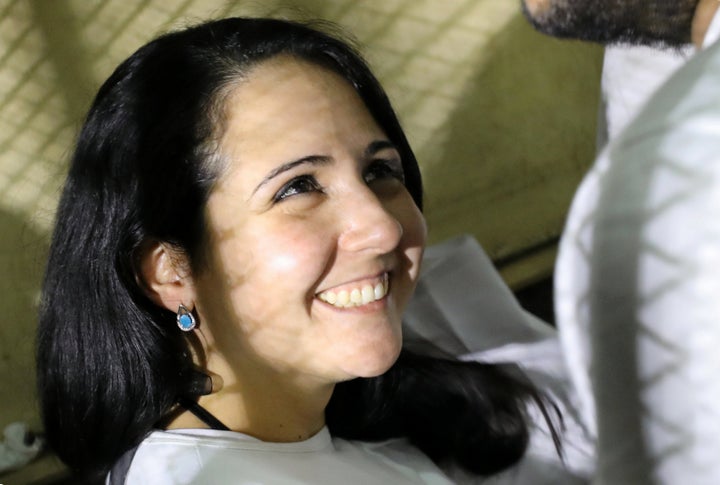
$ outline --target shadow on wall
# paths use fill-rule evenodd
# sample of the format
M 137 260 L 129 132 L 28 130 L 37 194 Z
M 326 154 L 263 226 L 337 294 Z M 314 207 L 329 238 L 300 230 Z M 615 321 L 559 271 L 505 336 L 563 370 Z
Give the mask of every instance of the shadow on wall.
M 561 230 L 571 198 L 582 176 L 594 158 L 595 130 L 602 57 L 602 48 L 592 45 L 558 40 L 537 34 L 519 13 L 483 50 L 488 54 L 478 66 L 446 128 L 448 132 L 439 139 L 446 140 L 439 159 L 427 164 L 424 173 L 427 197 L 426 213 L 433 242 L 466 232 L 474 234 L 493 259 L 508 258 L 519 251 L 555 241 Z
M 37 305 L 41 278 L 47 253 L 47 237 L 37 233 L 25 222 L 17 216 L 0 210 L 0 227 L 3 235 L 0 239 L 0 270 L 3 276 L 0 280 L 0 309 L 2 309 L 2 324 L 0 324 L 0 393 L 3 397 L 0 401 L 0 429 L 14 421 L 23 421 L 29 423 L 33 429 L 39 429 L 39 424 L 35 388 L 35 352 L 34 348 L 37 316 Z
M 474 234 L 493 259 L 504 258 L 552 239 L 559 234 L 571 196 L 582 174 L 593 158 L 595 114 L 602 49 L 588 45 L 557 41 L 535 33 L 519 13 L 483 50 L 483 56 L 444 132 L 440 158 L 424 165 L 427 197 L 426 210 L 433 243 L 466 231 Z M 0 403 L 0 424 L 10 419 L 25 419 L 33 423 L 37 421 L 34 402 L 33 346 L 36 315 L 35 304 L 47 247 L 46 235 L 37 234 L 15 215 L 0 212 L 0 224 L 3 234 L 0 244 L 0 269 L 4 276 L 0 288 L 0 303 L 5 323 L 0 326 L 0 389 L 15 396 Z M 69 118 L 76 121 L 90 98 L 85 89 L 92 83 L 85 62 L 74 62 L 72 69 L 64 69 L 59 60 L 66 59 L 70 48 L 81 60 L 87 57 L 79 39 L 52 19 L 71 17 L 66 4 L 62 1 L 48 11 L 35 4 L 34 14 L 50 46 L 55 46 L 50 57 L 56 61 Z M 326 13 L 326 2 L 286 2 L 301 5 L 321 17 Z

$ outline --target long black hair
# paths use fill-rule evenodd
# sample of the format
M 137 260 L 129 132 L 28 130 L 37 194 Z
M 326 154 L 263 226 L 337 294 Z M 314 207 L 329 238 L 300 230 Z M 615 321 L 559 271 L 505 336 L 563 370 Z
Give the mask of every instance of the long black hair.
M 215 144 L 222 132 L 224 94 L 255 65 L 281 53 L 310 61 L 338 73 L 350 83 L 401 155 L 408 189 L 418 207 L 422 207 L 422 190 L 419 167 L 386 94 L 362 58 L 347 42 L 308 25 L 272 19 L 231 18 L 210 22 L 159 37 L 144 46 L 123 62 L 100 88 L 81 131 L 59 206 L 42 293 L 38 339 L 38 384 L 45 430 L 50 444 L 64 462 L 80 473 L 102 475 L 122 453 L 138 443 L 171 411 L 188 386 L 187 372 L 193 364 L 188 342 L 175 325 L 175 314 L 152 303 L 142 290 L 136 272 L 138 254 L 148 241 L 162 241 L 186 253 L 192 266 L 199 264 L 205 225 L 203 208 L 222 167 Z M 541 398 L 529 382 L 498 367 L 419 357 L 404 351 L 395 366 L 384 376 L 339 384 L 325 414 L 332 434 L 353 439 L 378 439 L 405 435 L 437 461 L 452 459 L 479 473 L 492 473 L 519 460 L 529 441 L 525 410 L 528 400 Z

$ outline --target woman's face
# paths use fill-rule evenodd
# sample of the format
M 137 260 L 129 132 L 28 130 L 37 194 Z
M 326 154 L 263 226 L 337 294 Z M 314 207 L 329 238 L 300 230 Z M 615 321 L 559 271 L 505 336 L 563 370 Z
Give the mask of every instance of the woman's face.
M 206 248 L 206 263 L 194 279 L 197 309 L 202 330 L 211 334 L 209 351 L 221 354 L 235 373 L 259 372 L 308 377 L 329 383 L 359 376 L 373 376 L 382 373 L 395 361 L 401 346 L 401 315 L 415 287 L 426 234 L 424 219 L 404 186 L 400 156 L 352 88 L 338 75 L 306 62 L 281 57 L 268 60 L 252 70 L 228 97 L 226 126 L 219 148 L 228 165 L 210 196 L 206 210 L 209 237 Z

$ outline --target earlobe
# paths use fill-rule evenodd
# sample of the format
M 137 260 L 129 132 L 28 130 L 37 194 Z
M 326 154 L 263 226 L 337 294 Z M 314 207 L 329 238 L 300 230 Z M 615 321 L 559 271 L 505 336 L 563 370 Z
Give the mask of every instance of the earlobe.
M 163 242 L 157 241 L 150 241 L 141 250 L 139 257 L 137 270 L 139 282 L 145 293 L 154 303 L 173 312 L 177 312 L 179 307 L 184 306 L 190 310 L 194 308 L 195 294 L 193 282 L 189 269 L 189 263 L 186 256 Z

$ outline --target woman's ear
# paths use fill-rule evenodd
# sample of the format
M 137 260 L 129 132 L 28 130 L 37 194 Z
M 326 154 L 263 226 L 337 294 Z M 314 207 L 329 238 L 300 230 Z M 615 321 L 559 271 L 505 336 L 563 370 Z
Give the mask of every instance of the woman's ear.
M 190 310 L 194 308 L 195 296 L 195 291 L 190 269 L 190 265 L 186 255 L 182 252 L 165 243 L 158 241 L 152 241 L 147 243 L 140 249 L 138 261 L 137 275 L 139 282 L 145 293 L 154 303 L 176 313 L 181 304 Z

